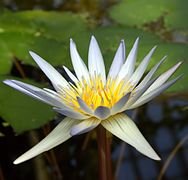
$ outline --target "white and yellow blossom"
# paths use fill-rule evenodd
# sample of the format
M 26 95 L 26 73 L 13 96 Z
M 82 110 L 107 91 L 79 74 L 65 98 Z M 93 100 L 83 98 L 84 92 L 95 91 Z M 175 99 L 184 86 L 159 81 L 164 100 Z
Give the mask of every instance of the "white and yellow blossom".
M 67 82 L 51 65 L 36 54 L 32 52 L 30 54 L 38 65 L 50 80 L 55 90 L 47 89 L 41 89 L 19 81 L 13 80 L 5 80 L 4 83 L 26 94 L 53 106 L 55 111 L 66 116 L 52 132 L 34 147 L 15 160 L 13 164 L 17 164 L 27 160 L 60 144 L 72 137 L 72 136 L 87 132 L 95 128 L 100 124 L 111 133 L 129 144 L 145 155 L 156 160 L 161 160 L 140 132 L 134 122 L 123 112 L 129 109 L 133 109 L 146 103 L 158 95 L 178 80 L 180 76 L 172 80 L 167 81 L 180 65 L 181 61 L 160 76 L 153 78 L 153 76 L 156 71 L 163 62 L 165 57 L 157 64 L 143 77 L 148 64 L 155 49 L 155 47 L 149 51 L 137 68 L 135 70 L 135 63 L 137 55 L 138 45 L 139 40 L 138 37 L 126 59 L 124 41 L 122 40 L 116 53 L 107 77 L 106 76 L 104 61 L 96 39 L 92 36 L 90 43 L 88 57 L 88 69 L 77 52 L 76 46 L 72 39 L 70 41 L 70 53 L 76 76 L 66 67 L 63 68 L 74 83 Z

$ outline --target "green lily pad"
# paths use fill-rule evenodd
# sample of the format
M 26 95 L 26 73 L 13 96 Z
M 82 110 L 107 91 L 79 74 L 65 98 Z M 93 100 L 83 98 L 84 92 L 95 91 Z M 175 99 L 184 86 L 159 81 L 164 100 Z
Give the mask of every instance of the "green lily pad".
M 166 28 L 170 30 L 179 30 L 188 33 L 188 20 L 187 22 L 188 13 L 187 9 L 188 5 L 188 1 L 186 0 L 169 0 L 169 6 L 168 13 L 165 17 L 164 20 Z
M 188 24 L 187 19 L 188 13 L 187 9 L 188 5 L 188 1 L 186 0 L 152 0 L 154 1 L 148 0 L 123 0 L 119 3 L 118 3 L 111 8 L 109 12 L 110 17 L 119 23 L 130 26 L 136 26 L 140 27 L 144 25 L 152 22 L 156 22 L 159 18 L 163 17 L 164 19 L 164 25 L 167 29 L 172 30 L 179 30 L 188 32 Z
M 6 32 L 8 33 L 4 33 L 0 34 L 0 37 L 3 42 L 9 47 L 9 50 L 13 56 L 21 60 L 22 60 L 23 63 L 28 64 L 35 66 L 36 66 L 36 64 L 29 54 L 29 51 L 33 51 L 35 52 L 45 59 L 50 63 L 55 66 L 61 65 L 63 64 L 69 67 L 70 67 L 71 64 L 69 55 L 69 51 L 68 46 L 67 46 L 62 42 L 58 41 L 54 39 L 50 39 L 45 37 L 40 36 L 40 37 L 33 36 L 32 34 L 15 32 Z
M 20 133 L 24 131 L 29 130 L 40 127 L 54 118 L 55 114 L 50 106 L 47 105 L 17 91 L 12 88 L 5 85 L 2 81 L 6 79 L 16 79 L 14 77 L 0 76 L 0 116 L 6 121 L 14 128 L 15 132 Z M 37 83 L 33 83 L 32 81 L 28 80 L 25 81 L 25 82 L 39 86 Z M 17 79 L 19 80 L 21 79 L 16 78 Z M 21 81 L 23 81 L 22 78 Z
M 6 11 L 0 15 L 0 29 L 4 32 L 13 32 L 28 33 L 32 34 L 36 36 L 43 36 L 52 38 L 57 40 L 68 39 L 73 35 L 82 31 L 87 28 L 87 24 L 86 24 L 84 16 L 74 14 L 70 12 L 63 12 L 63 13 L 51 11 L 50 12 L 46 11 L 38 10 L 34 10 L 36 11 L 28 11 L 14 12 Z
M 36 10 L 38 11 L 26 11 L 16 12 L 5 11 L 1 12 L 0 17 L 0 53 L 0 63 L 2 60 L 2 65 L 0 68 L 0 74 L 9 74 L 12 64 L 12 60 L 14 56 L 23 62 L 23 63 L 32 65 L 36 65 L 30 56 L 29 51 L 34 51 L 51 63 L 52 65 L 56 66 L 61 65 L 65 65 L 71 67 L 69 52 L 69 38 L 77 34 L 81 34 L 81 32 L 86 31 L 87 26 L 86 25 L 85 18 L 81 16 L 66 12 L 65 13 L 51 12 L 42 11 Z
M 12 65 L 12 55 L 8 47 L 7 48 L 7 44 L 5 44 L 0 38 L 0 75 L 4 75 L 9 73 L 11 69 Z
M 121 2 L 111 8 L 109 13 L 111 18 L 120 23 L 125 25 L 136 26 L 140 26 L 144 24 L 156 21 L 159 17 L 163 16 L 167 8 L 166 9 L 167 2 L 163 0 L 156 0 L 152 1 L 148 0 L 122 0 Z

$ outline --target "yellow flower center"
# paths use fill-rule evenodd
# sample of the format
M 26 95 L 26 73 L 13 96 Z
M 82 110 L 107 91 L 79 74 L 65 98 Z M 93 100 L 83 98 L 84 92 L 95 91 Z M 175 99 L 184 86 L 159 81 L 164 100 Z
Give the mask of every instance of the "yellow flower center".
M 123 80 L 118 83 L 118 85 L 116 79 L 114 79 L 108 78 L 106 84 L 103 83 L 101 77 L 99 76 L 94 78 L 90 78 L 90 83 L 86 82 L 85 78 L 74 85 L 71 82 L 69 87 L 65 89 L 63 89 L 60 93 L 61 97 L 65 103 L 69 106 L 70 106 L 79 111 L 80 111 L 80 107 L 77 101 L 77 97 L 80 97 L 90 108 L 94 110 L 99 106 L 105 106 L 109 108 L 110 108 L 117 102 L 126 94 L 129 92 L 131 87 L 130 84 L 126 84 Z

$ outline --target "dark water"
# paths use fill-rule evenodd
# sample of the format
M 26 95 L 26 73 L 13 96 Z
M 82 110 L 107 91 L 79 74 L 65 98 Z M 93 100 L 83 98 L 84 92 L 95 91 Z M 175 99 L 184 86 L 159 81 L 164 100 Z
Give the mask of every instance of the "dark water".
M 16 166 L 11 163 L 15 160 L 15 158 L 27 150 L 36 142 L 40 140 L 45 136 L 43 130 L 39 129 L 35 131 L 25 133 L 18 136 L 14 136 L 13 130 L 9 127 L 4 128 L 1 124 L 0 129 L 5 135 L 5 137 L 0 137 L 0 164 L 1 170 L 0 175 L 0 179 L 9 180 L 37 180 L 41 179 L 48 180 L 54 179 L 77 180 L 94 180 L 98 179 L 98 172 L 97 149 L 96 136 L 95 132 L 78 136 L 71 139 L 54 149 L 53 152 L 48 152 L 29 161 Z M 139 128 L 146 138 L 161 157 L 162 161 L 158 162 L 149 159 L 138 152 L 133 148 L 114 137 L 112 143 L 112 151 L 113 173 L 117 180 L 155 180 L 159 175 L 170 154 L 175 148 L 180 141 L 188 135 L 188 115 L 186 107 L 188 106 L 188 102 L 184 96 L 176 96 L 169 99 L 161 97 L 138 109 L 135 120 Z M 49 0 L 45 1 L 39 0 L 24 1 L 14 0 L 16 1 L 6 0 L 1 1 L 1 5 L 12 10 L 39 9 L 44 9 L 49 10 L 53 9 L 61 11 L 62 10 L 69 10 L 78 11 L 79 7 L 75 8 L 75 3 L 79 4 L 81 1 L 73 1 Z M 181 180 L 188 179 L 188 142 L 187 140 L 175 154 L 166 171 L 162 179 L 170 179 Z M 53 128 L 61 118 L 60 117 L 45 128 Z M 99 6 L 103 8 L 108 1 L 102 1 Z M 134 112 L 127 112 L 131 116 Z M 91 6 L 86 3 L 85 7 Z M 56 168 L 58 164 L 59 170 Z

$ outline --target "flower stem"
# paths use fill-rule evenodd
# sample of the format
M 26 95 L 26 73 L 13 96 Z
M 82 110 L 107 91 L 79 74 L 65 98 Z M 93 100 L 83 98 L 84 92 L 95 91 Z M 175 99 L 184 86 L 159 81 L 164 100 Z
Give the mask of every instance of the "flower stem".
M 112 179 L 111 168 L 111 157 L 110 142 L 108 137 L 107 139 L 107 134 L 105 129 L 100 125 L 97 129 L 97 134 L 98 150 L 98 154 L 99 172 L 99 179 L 102 180 L 110 180 Z
M 106 139 L 105 137 L 106 142 L 105 140 L 106 146 L 106 160 L 107 174 L 107 178 L 108 180 L 112 180 L 113 179 L 112 174 L 112 168 L 111 153 L 111 139 L 108 135 L 108 132 L 103 128 L 106 132 Z

